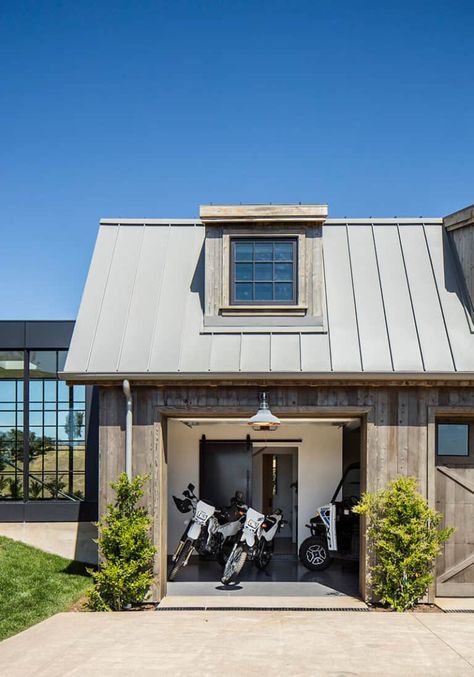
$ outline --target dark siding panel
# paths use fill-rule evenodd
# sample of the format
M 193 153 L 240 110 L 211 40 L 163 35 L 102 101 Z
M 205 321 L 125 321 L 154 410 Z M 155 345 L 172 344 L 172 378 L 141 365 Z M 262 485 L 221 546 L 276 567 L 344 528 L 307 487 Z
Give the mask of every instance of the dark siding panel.
M 0 321 L 0 349 L 23 349 L 25 344 L 25 322 L 21 321 Z
M 42 322 L 31 321 L 26 323 L 26 347 L 33 349 L 68 349 L 69 347 L 74 327 L 74 321 Z

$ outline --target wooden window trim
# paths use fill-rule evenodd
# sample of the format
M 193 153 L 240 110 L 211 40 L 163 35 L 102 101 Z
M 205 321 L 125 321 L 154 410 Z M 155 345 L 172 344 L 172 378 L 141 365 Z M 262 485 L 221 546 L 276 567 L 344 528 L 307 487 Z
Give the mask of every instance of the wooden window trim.
M 435 428 L 435 453 L 436 465 L 453 466 L 474 466 L 474 419 L 470 418 L 469 419 L 460 417 L 458 418 L 437 418 Z M 438 425 L 444 425 L 448 424 L 453 425 L 468 425 L 468 455 L 464 456 L 446 455 L 438 454 Z

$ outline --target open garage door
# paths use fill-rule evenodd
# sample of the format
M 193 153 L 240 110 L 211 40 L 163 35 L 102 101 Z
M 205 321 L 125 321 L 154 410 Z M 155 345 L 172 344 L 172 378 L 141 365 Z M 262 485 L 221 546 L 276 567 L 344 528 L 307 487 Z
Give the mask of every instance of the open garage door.
M 447 467 L 439 464 L 436 469 L 436 507 L 444 516 L 443 527 L 455 527 L 456 531 L 445 545 L 437 563 L 437 569 L 436 592 L 437 596 L 454 597 L 463 597 L 474 596 L 474 467 Z
M 168 556 L 170 560 L 192 514 L 180 514 L 173 500 L 173 496 L 180 496 L 189 481 L 196 485 L 196 496 L 214 506 L 227 506 L 235 491 L 242 491 L 253 509 L 267 515 L 277 508 L 282 510 L 285 525 L 273 538 L 272 556 L 267 566 L 262 569 L 257 564 L 256 556 L 248 560 L 240 573 L 237 583 L 229 589 L 221 583 L 222 565 L 213 553 L 196 552 L 167 585 L 167 600 L 174 599 L 173 605 L 182 605 L 183 596 L 191 597 L 194 604 L 199 597 L 209 606 L 212 597 L 218 605 L 229 605 L 230 597 L 235 598 L 233 605 L 242 605 L 245 598 L 267 599 L 275 606 L 275 597 L 283 597 L 285 606 L 290 603 L 299 607 L 316 604 L 315 598 L 326 598 L 325 605 L 337 603 L 355 605 L 358 592 L 358 561 L 341 550 L 325 570 L 308 569 L 298 557 L 299 547 L 312 533 L 307 526 L 318 508 L 330 502 L 347 465 L 359 461 L 361 444 L 360 421 L 353 419 L 313 418 L 282 420 L 278 433 L 269 435 L 268 431 L 253 431 L 249 437 L 247 421 L 239 419 L 171 418 L 168 424 Z M 354 493 L 352 486 L 348 494 L 344 488 L 337 496 L 339 503 Z

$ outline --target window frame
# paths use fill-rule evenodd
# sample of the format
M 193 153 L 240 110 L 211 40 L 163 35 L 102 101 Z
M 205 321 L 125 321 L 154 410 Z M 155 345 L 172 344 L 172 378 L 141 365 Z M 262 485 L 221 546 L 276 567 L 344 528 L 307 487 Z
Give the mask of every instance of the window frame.
M 271 307 L 275 308 L 290 307 L 297 307 L 299 298 L 299 273 L 298 269 L 299 251 L 299 238 L 293 235 L 283 236 L 255 236 L 230 236 L 229 259 L 229 302 L 231 307 L 247 307 L 260 308 Z M 260 242 L 265 243 L 292 243 L 292 262 L 293 267 L 291 284 L 293 285 L 293 291 L 292 298 L 280 300 L 274 299 L 264 300 L 239 300 L 235 298 L 235 287 L 237 282 L 234 271 L 236 263 L 235 254 L 235 244 L 250 243 L 253 245 Z M 269 281 L 273 286 L 276 282 L 274 277 Z M 256 261 L 253 257 L 251 262 L 254 267 Z M 251 284 L 255 285 L 256 281 L 252 277 Z M 276 263 L 272 258 L 272 266 Z
M 85 502 L 87 493 L 87 478 L 86 469 L 78 469 L 79 455 L 76 451 L 82 445 L 86 454 L 88 426 L 86 411 L 86 389 L 83 385 L 84 399 L 77 398 L 76 389 L 80 386 L 68 386 L 58 377 L 59 363 L 59 351 L 29 351 L 28 361 L 31 366 L 33 358 L 32 354 L 54 353 L 55 365 L 54 372 L 33 371 L 29 368 L 28 429 L 28 446 L 32 442 L 31 438 L 32 430 L 43 450 L 37 457 L 41 457 L 41 468 L 34 468 L 35 457 L 29 458 L 27 478 L 24 486 L 28 488 L 27 501 L 76 501 Z M 82 439 L 76 439 L 75 435 L 65 433 L 65 426 L 71 423 L 60 424 L 62 414 L 66 413 L 66 418 L 69 422 L 77 412 L 82 413 Z M 40 384 L 41 396 L 36 400 L 31 397 L 31 384 Z M 50 436 L 45 434 L 48 430 L 53 430 L 52 444 L 51 449 L 44 451 L 44 440 Z M 65 480 L 65 486 L 61 488 L 55 497 L 48 485 L 48 480 L 57 486 Z M 41 485 L 41 495 L 34 497 L 31 491 L 31 480 Z M 67 451 L 68 468 L 60 468 L 60 457 L 65 455 L 63 451 Z M 46 385 L 54 385 L 54 396 L 49 400 L 46 396 Z M 84 491 L 81 490 L 82 498 L 75 490 L 75 484 L 82 478 Z M 53 414 L 54 423 L 45 423 L 48 414 Z M 40 422 L 32 424 L 32 414 L 37 414 Z M 45 461 L 54 462 L 54 468 L 46 468 Z M 45 491 L 50 493 L 50 496 L 45 496 Z M 64 429 L 64 434 L 60 433 Z
M 22 355 L 23 369 L 21 378 L 17 375 L 0 378 L 0 382 L 14 382 L 14 399 L 5 400 L 9 407 L 2 407 L 3 412 L 12 412 L 15 416 L 15 426 L 3 426 L 16 430 L 16 436 L 20 430 L 23 437 L 20 453 L 14 468 L 1 472 L 6 477 L 10 477 L 21 482 L 21 495 L 15 496 L 6 495 L 0 499 L 0 521 L 89 521 L 97 518 L 98 405 L 96 388 L 89 386 L 81 385 L 85 392 L 76 392 L 77 386 L 66 385 L 59 377 L 58 370 L 63 361 L 65 348 L 18 348 Z M 56 422 L 48 427 L 54 430 L 51 458 L 52 468 L 45 469 L 46 454 L 42 453 L 31 457 L 32 442 L 29 433 L 34 428 L 42 429 L 39 438 L 41 444 L 49 424 L 45 424 L 45 415 L 55 413 Z M 83 413 L 81 433 L 77 435 L 73 433 L 60 436 L 59 431 L 66 427 L 59 421 L 59 414 L 74 415 L 77 410 Z M 54 372 L 48 373 L 30 369 L 34 353 L 54 353 Z M 50 493 L 45 482 L 66 478 L 67 482 L 63 496 L 43 495 Z M 45 401 L 45 383 L 54 384 L 55 400 Z M 35 497 L 30 490 L 32 480 L 38 481 L 42 486 L 41 494 Z M 30 396 L 32 384 L 40 384 L 41 396 L 33 401 Z M 34 425 L 29 416 L 38 412 L 42 424 Z M 60 453 L 67 458 L 68 467 L 60 468 Z M 37 459 L 41 459 L 41 468 L 32 467 Z M 76 493 L 76 484 L 80 484 L 81 495 Z M 95 419 L 91 429 L 91 416 Z M 62 385 L 65 392 L 60 393 Z
M 435 453 L 436 465 L 441 465 L 450 466 L 454 465 L 461 466 L 470 466 L 474 465 L 474 420 L 463 418 L 441 418 L 436 420 L 435 431 Z M 468 435 L 467 439 L 468 445 L 468 455 L 446 455 L 438 453 L 439 433 L 439 425 L 466 425 L 468 428 Z

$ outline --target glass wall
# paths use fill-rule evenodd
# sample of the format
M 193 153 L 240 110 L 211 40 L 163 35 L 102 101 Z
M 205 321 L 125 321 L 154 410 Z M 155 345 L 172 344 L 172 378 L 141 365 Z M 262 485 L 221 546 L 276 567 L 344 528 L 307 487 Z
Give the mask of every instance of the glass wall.
M 27 351 L 26 375 L 23 371 L 24 352 L 0 354 L 0 498 L 4 500 L 85 500 L 85 441 L 86 437 L 85 386 L 69 387 L 56 376 L 63 367 L 67 351 Z M 24 430 L 28 432 L 24 441 Z
M 24 391 L 23 387 L 24 359 L 23 351 L 0 351 L 0 500 L 6 499 L 17 500 L 23 499 L 23 462 L 24 454 L 23 431 L 24 416 L 23 409 Z

